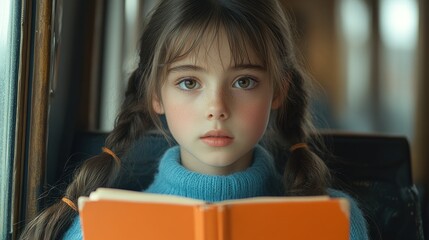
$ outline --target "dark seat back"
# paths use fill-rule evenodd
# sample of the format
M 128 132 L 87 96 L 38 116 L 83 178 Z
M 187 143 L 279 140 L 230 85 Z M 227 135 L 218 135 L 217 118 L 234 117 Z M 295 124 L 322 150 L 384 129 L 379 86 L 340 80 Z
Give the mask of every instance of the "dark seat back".
M 356 199 L 363 211 L 367 220 L 371 239 L 423 239 L 422 220 L 417 191 L 412 180 L 410 154 L 408 142 L 405 137 L 398 137 L 374 135 L 327 133 L 322 134 L 326 147 L 330 151 L 330 156 L 325 156 L 327 163 L 336 179 L 335 186 L 348 193 Z M 144 138 L 144 144 L 138 143 L 130 152 L 128 156 L 131 159 L 146 159 L 143 161 L 132 161 L 125 168 L 127 179 L 120 179 L 124 188 L 138 190 L 145 189 L 152 181 L 157 168 L 157 162 L 162 153 L 170 146 L 161 134 L 153 133 Z M 99 153 L 107 134 L 85 132 L 76 135 L 73 148 L 75 166 L 82 160 Z M 280 155 L 287 158 L 287 153 L 280 152 L 273 155 Z
M 423 234 L 422 214 L 417 190 L 412 180 L 410 151 L 407 139 L 403 137 L 356 134 L 324 134 L 325 144 L 333 155 L 334 159 L 328 163 L 331 170 L 337 181 L 338 187 L 353 196 L 360 204 L 368 223 L 371 239 L 424 239 Z

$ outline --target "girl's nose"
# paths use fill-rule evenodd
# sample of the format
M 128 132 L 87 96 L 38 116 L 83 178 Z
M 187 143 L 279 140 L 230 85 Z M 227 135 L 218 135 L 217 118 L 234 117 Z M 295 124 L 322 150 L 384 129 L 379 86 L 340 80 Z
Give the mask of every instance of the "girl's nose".
M 206 116 L 208 120 L 224 120 L 228 119 L 230 114 L 229 111 L 227 104 L 227 99 L 223 93 L 219 92 L 215 94 L 214 94 L 209 101 L 209 104 L 207 110 Z

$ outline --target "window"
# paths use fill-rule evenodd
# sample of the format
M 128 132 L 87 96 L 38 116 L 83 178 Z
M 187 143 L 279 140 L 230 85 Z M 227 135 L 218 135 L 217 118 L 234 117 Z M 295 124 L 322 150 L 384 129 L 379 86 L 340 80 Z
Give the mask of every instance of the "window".
M 17 91 L 18 69 L 20 34 L 20 2 L 11 0 L 0 0 L 0 4 L 2 7 L 2 17 L 0 21 L 0 235 L 0 239 L 7 239 L 11 228 L 11 217 L 12 175 L 14 152 L 16 114 L 17 97 L 16 96 Z
M 417 80 L 416 71 L 417 73 L 418 5 L 417 0 L 385 0 L 379 1 L 345 0 L 340 2 L 339 13 L 340 31 L 342 38 L 345 75 L 344 73 L 346 97 L 341 116 L 343 122 L 341 127 L 357 131 L 372 131 L 404 135 L 412 140 L 414 136 L 414 122 L 417 90 L 416 86 Z

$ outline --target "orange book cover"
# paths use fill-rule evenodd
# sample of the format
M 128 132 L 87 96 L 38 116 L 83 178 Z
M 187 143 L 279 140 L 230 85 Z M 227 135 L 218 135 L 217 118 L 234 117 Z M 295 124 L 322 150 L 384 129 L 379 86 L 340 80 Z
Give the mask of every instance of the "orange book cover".
M 318 239 L 341 240 L 349 239 L 349 206 L 347 200 L 342 198 L 330 198 L 326 196 L 314 197 L 259 197 L 211 203 L 193 199 L 181 197 L 123 190 L 102 188 L 94 192 L 88 197 L 80 197 L 79 202 L 79 208 L 84 240 L 105 239 L 149 239 L 209 240 L 296 239 Z

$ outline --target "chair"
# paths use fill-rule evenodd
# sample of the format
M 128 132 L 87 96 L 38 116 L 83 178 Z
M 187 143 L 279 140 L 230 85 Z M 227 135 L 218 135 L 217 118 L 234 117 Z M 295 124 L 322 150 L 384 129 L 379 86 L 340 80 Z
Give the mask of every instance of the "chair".
M 330 154 L 324 157 L 335 178 L 335 187 L 345 191 L 356 199 L 364 213 L 368 223 L 370 239 L 374 240 L 383 239 L 423 239 L 423 227 L 418 193 L 412 181 L 409 142 L 403 137 L 374 135 L 335 133 L 323 133 L 322 137 Z M 137 190 L 144 189 L 152 182 L 157 166 L 157 161 L 162 154 L 169 146 L 160 134 L 153 133 L 144 138 L 146 148 L 133 148 L 128 156 L 132 159 L 145 159 L 145 162 L 133 162 L 131 166 L 126 166 L 128 170 L 127 179 L 121 179 L 121 183 L 125 188 Z M 103 145 L 106 133 L 83 132 L 76 135 L 73 147 L 74 159 L 72 168 L 88 156 L 98 154 Z M 278 152 L 272 154 L 276 157 L 287 157 L 287 153 Z
M 402 137 L 356 134 L 324 134 L 325 143 L 335 159 L 327 163 L 339 183 L 339 187 L 352 196 L 359 202 L 367 220 L 371 239 L 424 239 L 423 232 L 422 213 L 417 189 L 412 180 L 410 152 L 407 139 Z

